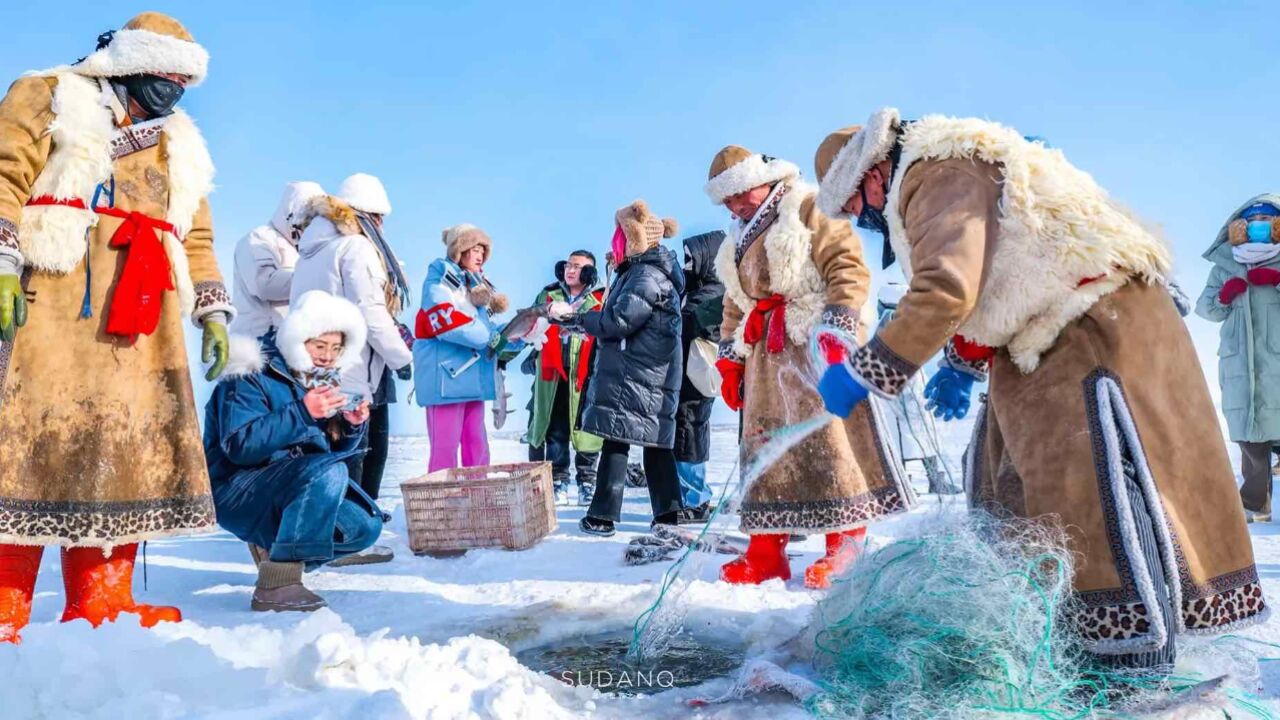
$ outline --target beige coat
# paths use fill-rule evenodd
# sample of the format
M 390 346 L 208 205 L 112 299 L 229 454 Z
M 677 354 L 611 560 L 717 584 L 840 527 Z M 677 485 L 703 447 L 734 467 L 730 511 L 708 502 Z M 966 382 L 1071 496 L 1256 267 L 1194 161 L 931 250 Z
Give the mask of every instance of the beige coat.
M 727 289 L 722 329 L 722 355 L 745 361 L 742 461 L 748 467 L 758 450 L 774 431 L 826 414 L 814 386 L 822 371 L 810 359 L 809 332 L 824 320 L 861 336 L 867 329 L 861 315 L 869 294 L 869 271 L 863 260 L 861 243 L 846 223 L 829 220 L 815 209 L 813 188 L 798 184 L 780 202 L 778 215 L 737 259 L 733 233 L 721 247 L 716 269 Z M 790 450 L 751 483 L 740 507 L 741 528 L 747 533 L 827 533 L 855 529 L 882 517 L 907 510 L 915 498 L 893 459 L 880 406 L 864 402 L 848 419 L 834 420 Z M 786 295 L 787 339 L 782 353 L 768 353 L 763 340 L 753 348 L 744 345 L 742 326 L 756 300 L 776 293 Z
M 967 459 L 966 478 L 972 502 L 997 513 L 1025 517 L 1056 516 L 1066 525 L 1078 563 L 1073 585 L 1082 604 L 1081 629 L 1094 652 L 1137 653 L 1163 644 L 1163 623 L 1152 617 L 1153 587 L 1148 572 L 1160 572 L 1180 602 L 1181 617 L 1173 625 L 1189 631 L 1209 631 L 1259 620 L 1265 609 L 1249 538 L 1213 407 L 1192 342 L 1164 286 L 1132 276 L 1098 298 L 1082 314 L 1063 325 L 1029 371 L 1019 365 L 1007 347 L 1001 347 L 991 364 L 989 402 L 979 419 Z M 1018 241 L 1002 232 L 1001 168 L 966 158 L 920 161 L 901 171 L 897 208 L 913 273 L 911 288 L 891 322 L 854 359 L 864 379 L 891 391 L 898 372 L 910 376 L 966 323 L 1011 257 L 1019 254 Z M 1156 531 L 1165 567 L 1148 568 L 1139 551 L 1121 471 L 1122 461 L 1134 464 Z
M 196 323 L 213 311 L 233 312 L 215 262 L 210 212 L 204 197 L 211 185 L 212 168 L 199 135 L 185 115 L 119 129 L 97 81 L 66 73 L 20 79 L 0 104 L 0 242 L 24 258 L 23 284 L 30 299 L 29 318 L 12 343 L 0 346 L 0 543 L 106 546 L 213 529 L 215 522 L 188 366 L 183 318 L 189 314 Z M 164 293 L 159 328 L 133 342 L 104 333 L 108 304 L 126 252 L 108 245 L 122 220 L 65 207 L 24 207 L 31 197 L 48 193 L 88 201 L 98 180 L 115 179 L 114 207 L 173 222 L 178 232 L 163 237 L 178 290 Z M 81 319 L 81 306 L 90 269 L 92 318 Z

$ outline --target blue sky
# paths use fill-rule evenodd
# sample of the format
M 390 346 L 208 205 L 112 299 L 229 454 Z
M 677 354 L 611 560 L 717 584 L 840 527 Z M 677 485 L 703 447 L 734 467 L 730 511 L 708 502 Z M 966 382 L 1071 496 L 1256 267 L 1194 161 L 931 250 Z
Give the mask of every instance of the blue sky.
M 144 9 L 167 11 L 182 20 L 211 54 L 210 77 L 182 101 L 205 133 L 219 171 L 213 204 L 218 252 L 226 272 L 236 240 L 269 217 L 285 181 L 312 178 L 333 189 L 351 171 L 382 176 L 394 207 L 386 232 L 410 270 L 416 298 L 429 261 L 440 254 L 440 228 L 465 221 L 485 227 L 496 243 L 488 274 L 521 305 L 551 279 L 552 264 L 577 246 L 603 252 L 611 236 L 613 210 L 640 196 L 658 212 L 680 219 L 683 235 L 723 227 L 728 216 L 700 191 L 713 153 L 729 142 L 793 160 L 811 176 L 813 151 L 828 131 L 863 120 L 877 107 L 894 104 L 908 117 L 929 113 L 982 116 L 1046 138 L 1146 219 L 1160 225 L 1176 249 L 1178 277 L 1193 296 L 1199 293 L 1209 266 L 1198 257 L 1228 213 L 1251 194 L 1277 188 L 1279 94 L 1273 8 L 1262 2 L 1019 2 L 633 2 L 551 3 L 151 2 L 145 5 L 64 0 L 55 5 L 25 3 L 6 8 L 6 39 L 0 46 L 0 77 L 70 61 L 91 51 L 97 35 Z M 421 410 L 402 403 L 394 414 L 394 432 L 423 433 Z M 1205 360 L 1211 361 L 1217 335 L 1206 322 L 1190 323 Z M 870 262 L 878 269 L 879 239 L 867 242 Z M 522 407 L 527 383 L 518 375 L 512 383 Z

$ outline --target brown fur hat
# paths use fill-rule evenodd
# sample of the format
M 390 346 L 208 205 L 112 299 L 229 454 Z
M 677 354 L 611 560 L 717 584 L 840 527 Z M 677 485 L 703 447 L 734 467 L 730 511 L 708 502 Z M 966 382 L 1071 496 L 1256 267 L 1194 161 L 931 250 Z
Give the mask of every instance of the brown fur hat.
M 485 261 L 492 257 L 492 242 L 489 236 L 482 230 L 474 225 L 464 223 L 445 228 L 442 232 L 442 241 L 445 246 L 448 258 L 455 264 L 459 262 L 463 254 L 478 245 L 483 246 L 485 250 Z
M 642 253 L 659 244 L 663 238 L 674 237 L 678 230 L 678 223 L 669 217 L 660 219 L 652 213 L 644 201 L 639 199 L 617 211 L 615 217 L 617 224 L 621 227 L 626 238 L 626 256 L 628 257 Z

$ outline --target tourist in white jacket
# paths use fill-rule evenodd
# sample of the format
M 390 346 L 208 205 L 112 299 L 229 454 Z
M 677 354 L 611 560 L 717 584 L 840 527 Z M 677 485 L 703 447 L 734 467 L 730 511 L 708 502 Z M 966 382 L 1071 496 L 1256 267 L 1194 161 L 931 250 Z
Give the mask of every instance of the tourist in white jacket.
M 232 301 L 237 313 L 231 329 L 235 334 L 259 338 L 278 325 L 288 313 L 292 280 L 298 256 L 297 245 L 305 227 L 303 220 L 308 201 L 325 193 L 319 184 L 307 181 L 288 183 L 271 221 L 252 230 L 237 244 L 234 256 L 234 280 Z
M 388 402 L 394 402 L 394 381 L 389 375 L 393 372 L 404 381 L 411 377 L 413 356 L 395 318 L 409 300 L 408 288 L 398 261 L 381 234 L 382 220 L 391 210 L 387 195 L 377 178 L 357 173 L 343 182 L 336 197 L 327 195 L 312 199 L 307 215 L 310 222 L 299 243 L 299 259 L 295 271 L 292 292 L 294 302 L 309 290 L 320 290 L 348 299 L 358 306 L 368 326 L 368 342 L 360 362 L 343 373 L 343 390 L 371 401 L 371 414 L 361 446 L 369 451 L 348 461 L 351 477 L 370 496 L 377 500 L 386 459 L 389 430 Z M 367 552 L 347 562 L 371 561 Z

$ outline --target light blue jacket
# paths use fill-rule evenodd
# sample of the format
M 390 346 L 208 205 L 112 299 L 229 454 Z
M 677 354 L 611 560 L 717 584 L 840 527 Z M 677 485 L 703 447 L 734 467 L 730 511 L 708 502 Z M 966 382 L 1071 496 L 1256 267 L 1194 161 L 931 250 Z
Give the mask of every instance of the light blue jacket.
M 1206 287 L 1197 302 L 1196 313 L 1205 319 L 1222 323 L 1218 359 L 1223 411 L 1231 439 L 1236 442 L 1265 442 L 1280 441 L 1280 291 L 1274 286 L 1251 286 L 1228 306 L 1224 306 L 1217 300 L 1221 288 L 1232 277 L 1245 278 L 1250 267 L 1268 267 L 1280 270 L 1280 256 L 1253 266 L 1242 265 L 1233 258 L 1231 245 L 1227 240 L 1227 225 L 1249 206 L 1260 201 L 1280 205 L 1280 195 L 1264 194 L 1250 200 L 1234 212 L 1223 226 L 1213 243 L 1203 256 L 1214 263 Z
M 413 348 L 416 403 L 426 407 L 478 400 L 491 401 L 496 398 L 496 356 L 488 347 L 500 330 L 488 308 L 477 308 L 470 302 L 467 273 L 450 260 L 441 258 L 432 263 L 423 287 L 420 317 L 425 312 L 428 327 L 449 328 L 429 339 L 416 339 Z

